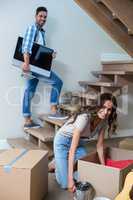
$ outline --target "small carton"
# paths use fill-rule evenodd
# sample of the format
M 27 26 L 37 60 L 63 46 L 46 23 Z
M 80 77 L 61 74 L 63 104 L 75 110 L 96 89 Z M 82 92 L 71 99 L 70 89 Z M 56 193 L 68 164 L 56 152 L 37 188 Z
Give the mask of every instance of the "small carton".
M 79 177 L 80 181 L 87 181 L 91 183 L 95 189 L 96 191 L 96 196 L 104 196 L 109 198 L 112 200 L 115 198 L 115 197 L 122 189 L 126 175 L 133 169 L 133 164 L 131 164 L 127 167 L 123 169 L 120 169 L 112 167 L 102 165 L 99 163 L 98 154 L 95 152 L 94 152 L 89 155 L 84 157 L 78 161 L 78 167 Z M 108 157 L 112 159 L 113 160 L 129 160 L 127 159 L 133 160 L 133 151 L 126 150 L 115 148 L 106 148 L 104 153 L 106 158 Z
M 15 149 L 12 149 L 8 150 L 3 151 L 5 152 L 0 153 L 0 200 L 42 200 L 45 195 L 47 194 L 48 188 L 48 166 L 47 151 L 39 150 L 35 150 Z

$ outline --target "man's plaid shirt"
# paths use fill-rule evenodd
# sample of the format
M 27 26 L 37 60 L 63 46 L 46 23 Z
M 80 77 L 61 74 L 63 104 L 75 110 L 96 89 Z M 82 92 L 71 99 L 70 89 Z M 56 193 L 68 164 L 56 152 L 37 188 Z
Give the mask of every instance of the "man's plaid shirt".
M 40 29 L 36 24 L 32 24 L 34 25 L 29 26 L 26 31 L 23 41 L 22 48 L 22 52 L 23 54 L 26 53 L 32 54 L 33 41 L 34 43 L 39 32 L 40 31 L 42 35 L 43 40 L 43 44 L 45 47 L 45 32 L 42 28 Z

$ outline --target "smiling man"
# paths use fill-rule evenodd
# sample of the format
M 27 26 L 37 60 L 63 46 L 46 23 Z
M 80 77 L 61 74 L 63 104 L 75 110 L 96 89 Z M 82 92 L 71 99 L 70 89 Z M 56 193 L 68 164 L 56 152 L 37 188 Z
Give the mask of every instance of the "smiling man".
M 65 116 L 61 115 L 57 108 L 59 98 L 63 83 L 61 79 L 52 71 L 50 77 L 41 76 L 35 73 L 31 73 L 35 78 L 28 80 L 27 81 L 27 85 L 24 93 L 23 104 L 23 115 L 25 119 L 24 128 L 24 129 L 35 128 L 39 128 L 40 126 L 41 125 L 35 123 L 32 118 L 31 113 L 31 101 L 34 95 L 40 78 L 46 83 L 51 84 L 52 86 L 50 101 L 51 107 L 51 112 L 49 116 L 49 118 L 62 119 L 64 119 L 68 116 Z M 46 22 L 48 13 L 47 8 L 43 7 L 38 7 L 36 10 L 35 19 L 35 23 L 27 28 L 23 42 L 22 49 L 23 56 L 24 58 L 24 62 L 22 66 L 23 71 L 28 73 L 30 70 L 29 62 L 32 51 L 33 43 L 35 42 L 41 45 L 46 45 L 45 38 L 45 32 L 43 28 Z M 56 54 L 57 53 L 53 53 L 53 58 L 55 58 Z

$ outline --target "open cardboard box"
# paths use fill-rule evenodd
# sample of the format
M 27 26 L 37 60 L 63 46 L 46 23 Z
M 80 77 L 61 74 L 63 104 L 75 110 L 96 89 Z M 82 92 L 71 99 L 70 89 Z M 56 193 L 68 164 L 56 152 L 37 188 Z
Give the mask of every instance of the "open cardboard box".
M 45 195 L 47 194 L 48 188 L 48 162 L 47 157 L 48 153 L 47 151 L 39 150 L 33 150 L 15 149 L 11 149 L 9 150 L 5 150 L 0 152 L 0 200 L 42 200 Z
M 98 154 L 95 152 L 92 153 L 84 157 L 78 161 L 78 165 L 79 179 L 81 181 L 87 181 L 91 183 L 95 189 L 96 191 L 96 196 L 104 196 L 110 198 L 111 200 L 115 200 L 114 199 L 116 196 L 122 189 L 126 175 L 133 169 L 133 164 L 131 164 L 127 167 L 123 169 L 113 168 L 115 167 L 110 167 L 102 165 L 99 163 Z M 104 155 L 105 153 L 105 158 L 110 158 L 114 160 L 126 160 L 128 159 L 133 160 L 133 151 L 126 150 L 115 148 L 110 148 L 106 147 L 105 150 Z

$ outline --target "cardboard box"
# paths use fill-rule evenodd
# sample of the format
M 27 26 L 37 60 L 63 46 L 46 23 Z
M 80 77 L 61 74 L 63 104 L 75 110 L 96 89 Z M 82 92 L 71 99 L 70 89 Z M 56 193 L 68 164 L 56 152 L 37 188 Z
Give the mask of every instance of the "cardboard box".
M 91 183 L 95 189 L 96 191 L 96 196 L 104 196 L 109 198 L 113 200 L 115 197 L 122 189 L 124 182 L 126 176 L 131 169 L 133 169 L 133 164 L 132 164 L 127 167 L 123 169 L 113 168 L 115 167 L 110 167 L 102 165 L 99 164 L 98 154 L 95 152 L 83 158 L 78 161 L 78 167 L 79 177 L 80 181 L 87 181 Z M 105 157 L 109 157 L 114 160 L 125 160 L 129 159 L 133 160 L 133 151 L 126 150 L 115 148 L 106 148 L 105 151 Z
M 47 151 L 37 150 L 14 149 L 13 149 L 10 149 L 0 153 L 0 200 L 42 200 L 43 197 L 47 194 L 48 188 L 48 168 Z

